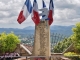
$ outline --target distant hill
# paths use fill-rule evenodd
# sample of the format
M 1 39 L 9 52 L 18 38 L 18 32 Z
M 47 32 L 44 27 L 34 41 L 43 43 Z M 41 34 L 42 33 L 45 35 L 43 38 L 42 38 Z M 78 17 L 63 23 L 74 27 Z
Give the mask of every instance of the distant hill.
M 68 26 L 60 26 L 54 25 L 56 26 L 51 26 L 50 29 L 53 30 L 62 30 L 63 28 L 63 30 L 67 29 L 71 30 L 72 28 L 73 26 L 74 28 L 74 25 Z
M 51 33 L 55 33 L 62 34 L 66 36 L 70 36 L 72 33 L 72 28 L 75 26 L 73 25 L 69 26 L 52 26 L 50 27 L 51 31 Z
M 22 29 L 26 30 L 35 30 L 35 27 L 31 26 L 29 26 Z
M 56 33 L 65 35 L 70 36 L 72 33 L 72 29 L 74 26 L 75 25 L 67 26 L 59 26 L 55 25 L 50 27 L 51 33 Z M 30 30 L 34 30 L 35 28 L 36 27 L 28 26 L 30 27 L 26 27 L 23 29 Z
M 12 28 L 0 28 L 0 33 L 4 32 L 9 33 L 12 31 L 17 35 L 24 35 L 25 36 L 30 34 L 34 34 L 35 27 L 29 26 L 30 27 L 26 27 L 22 29 Z M 57 33 L 69 36 L 72 34 L 72 27 L 74 27 L 74 25 L 70 26 L 55 26 L 57 25 L 53 26 L 50 27 L 51 33 Z

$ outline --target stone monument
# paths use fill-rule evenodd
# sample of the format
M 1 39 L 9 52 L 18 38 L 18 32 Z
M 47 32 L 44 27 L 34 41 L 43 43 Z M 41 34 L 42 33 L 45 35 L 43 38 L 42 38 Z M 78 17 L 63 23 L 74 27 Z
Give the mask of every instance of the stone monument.
M 32 55 L 35 56 L 43 56 L 47 57 L 51 56 L 50 47 L 50 27 L 48 23 L 48 20 L 44 20 L 46 21 L 40 21 L 40 23 L 36 26 L 35 27 L 35 33 L 34 40 L 33 51 Z

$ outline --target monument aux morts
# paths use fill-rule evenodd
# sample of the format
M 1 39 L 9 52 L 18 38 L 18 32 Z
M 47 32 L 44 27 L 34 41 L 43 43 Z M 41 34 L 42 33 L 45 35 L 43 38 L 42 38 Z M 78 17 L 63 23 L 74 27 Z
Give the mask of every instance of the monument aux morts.
M 52 24 L 53 20 L 53 8 L 54 10 L 53 0 L 50 0 L 49 6 L 49 10 L 46 6 L 44 0 L 42 0 L 43 9 L 42 7 L 42 9 L 38 9 L 38 3 L 37 2 L 38 0 L 37 1 L 35 0 L 33 2 L 33 7 L 31 4 L 30 0 L 26 0 L 23 7 L 22 8 L 22 9 L 19 15 L 17 20 L 19 24 L 20 24 L 27 19 L 27 18 L 31 13 L 31 17 L 33 21 L 35 24 L 35 32 L 34 36 L 35 34 L 34 38 L 34 42 L 32 56 L 36 56 L 34 57 L 39 56 L 45 56 L 46 58 L 48 60 L 50 59 L 46 57 L 50 57 L 51 56 L 51 52 L 50 49 L 51 51 L 50 46 L 50 25 Z M 40 10 L 42 13 L 39 13 Z M 42 17 L 40 20 L 41 15 Z

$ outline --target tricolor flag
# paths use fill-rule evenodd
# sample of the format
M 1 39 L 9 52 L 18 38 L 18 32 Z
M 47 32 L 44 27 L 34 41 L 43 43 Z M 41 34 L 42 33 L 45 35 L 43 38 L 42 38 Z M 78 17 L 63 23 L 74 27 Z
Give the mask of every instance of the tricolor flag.
M 38 10 L 38 5 L 36 0 L 34 0 L 33 4 L 32 15 L 32 19 L 36 26 L 37 25 L 41 22 L 40 21 Z
M 44 0 L 42 0 L 43 8 L 47 8 L 46 7 Z M 45 15 L 42 15 L 42 17 L 45 17 Z
M 25 21 L 32 11 L 32 7 L 31 2 L 30 0 L 26 0 L 24 4 L 20 13 L 17 20 L 20 25 L 23 21 Z
M 53 12 L 54 14 L 53 8 L 54 10 L 53 0 L 50 0 L 49 9 L 49 16 L 48 14 L 49 21 L 49 25 L 51 25 L 53 21 Z
M 44 0 L 42 0 L 43 8 L 46 8 L 46 4 L 45 4 Z

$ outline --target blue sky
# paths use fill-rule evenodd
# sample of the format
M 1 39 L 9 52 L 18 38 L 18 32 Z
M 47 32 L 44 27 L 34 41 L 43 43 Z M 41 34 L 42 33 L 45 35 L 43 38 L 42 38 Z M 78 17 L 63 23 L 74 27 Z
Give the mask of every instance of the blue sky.
M 17 21 L 17 18 L 19 14 L 19 12 L 20 12 L 25 1 L 26 0 L 0 0 L 0 28 L 23 28 L 29 26 L 35 26 L 32 20 L 31 21 L 31 16 L 27 17 L 29 18 L 25 20 L 27 21 L 25 21 L 21 24 L 20 25 Z M 60 25 L 65 26 L 74 25 L 78 22 L 80 22 L 80 0 L 54 0 L 54 14 L 53 19 L 54 17 L 54 21 L 52 25 L 52 26 L 55 25 Z M 42 1 L 41 0 L 37 0 L 39 9 L 43 8 L 42 7 Z M 47 6 L 48 8 L 49 6 L 49 0 L 44 0 Z M 31 3 L 33 3 L 33 0 L 31 0 Z

